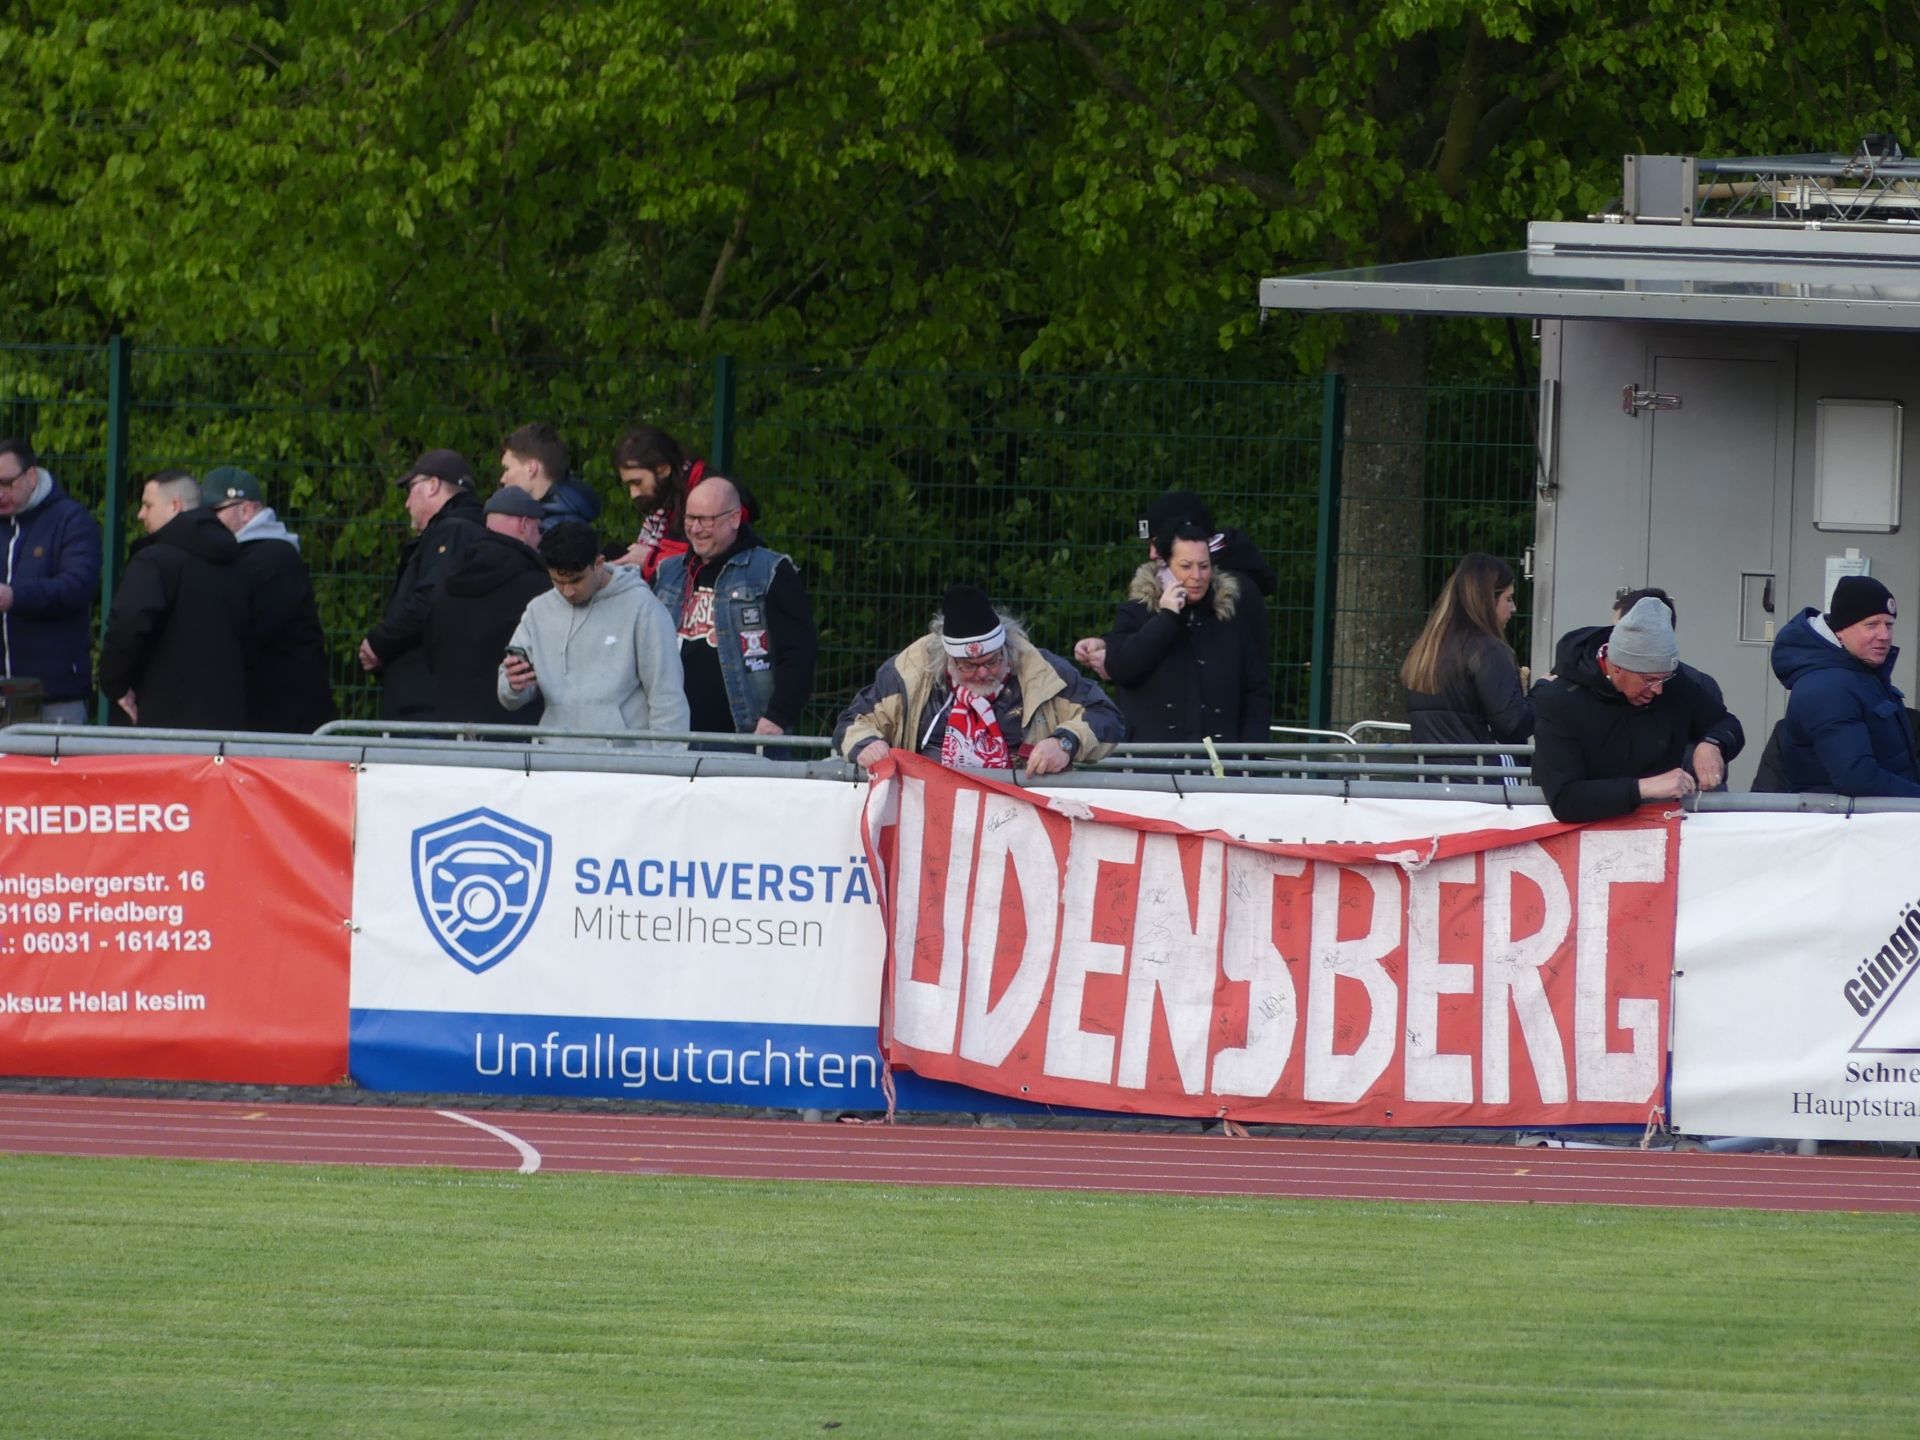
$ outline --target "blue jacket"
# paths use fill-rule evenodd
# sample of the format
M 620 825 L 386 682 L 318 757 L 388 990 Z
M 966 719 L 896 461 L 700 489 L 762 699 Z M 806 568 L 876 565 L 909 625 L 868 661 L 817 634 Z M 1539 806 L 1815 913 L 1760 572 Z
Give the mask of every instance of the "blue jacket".
M 1890 683 L 1897 649 L 1875 670 L 1852 656 L 1835 640 L 1816 608 L 1807 607 L 1780 631 L 1771 650 L 1774 673 L 1791 692 L 1781 735 L 1783 779 L 1786 791 L 1920 798 L 1920 764 L 1902 693 Z
M 541 523 L 543 532 L 566 520 L 578 520 L 592 527 L 602 510 L 602 503 L 597 493 L 575 477 L 569 476 L 555 484 L 540 503 L 545 514 Z
M 23 513 L 0 518 L 0 582 L 14 588 L 12 609 L 0 613 L 0 665 L 8 677 L 32 677 L 40 680 L 50 701 L 90 698 L 93 692 L 90 611 L 100 588 L 102 561 L 101 529 L 89 511 L 47 476 L 48 495 Z

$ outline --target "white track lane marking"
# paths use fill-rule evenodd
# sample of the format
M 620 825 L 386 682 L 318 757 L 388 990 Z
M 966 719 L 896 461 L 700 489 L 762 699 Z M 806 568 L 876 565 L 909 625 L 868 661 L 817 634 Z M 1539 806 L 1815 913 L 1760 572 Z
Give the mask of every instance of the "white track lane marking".
M 512 1146 L 523 1157 L 518 1173 L 529 1174 L 538 1172 L 542 1164 L 542 1158 L 538 1150 L 519 1137 L 503 1129 L 463 1114 L 452 1111 L 436 1111 L 438 1115 L 470 1126 L 490 1134 Z

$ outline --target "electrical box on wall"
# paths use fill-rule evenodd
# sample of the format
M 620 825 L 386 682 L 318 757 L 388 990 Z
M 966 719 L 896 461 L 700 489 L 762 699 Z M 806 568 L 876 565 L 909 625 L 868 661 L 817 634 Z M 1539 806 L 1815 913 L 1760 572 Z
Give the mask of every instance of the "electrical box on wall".
M 1898 401 L 1861 399 L 1823 398 L 1816 405 L 1814 498 L 1816 527 L 1822 531 L 1888 533 L 1899 528 L 1902 445 L 1902 406 Z

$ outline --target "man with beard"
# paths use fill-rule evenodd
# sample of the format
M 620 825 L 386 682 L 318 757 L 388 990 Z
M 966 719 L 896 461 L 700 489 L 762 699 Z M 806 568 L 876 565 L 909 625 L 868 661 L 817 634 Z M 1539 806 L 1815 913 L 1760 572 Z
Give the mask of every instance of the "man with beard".
M 692 730 L 781 736 L 793 732 L 811 694 L 818 644 L 809 599 L 791 558 L 763 545 L 743 516 L 741 494 L 730 479 L 710 474 L 691 490 L 686 502 L 685 525 L 691 552 L 666 558 L 653 583 L 654 591 L 676 622 Z
M 1124 737 L 1125 723 L 1111 698 L 1063 659 L 1033 645 L 1017 621 L 996 611 L 983 590 L 958 583 L 948 590 L 928 634 L 883 664 L 876 677 L 841 715 L 834 736 L 835 751 L 869 770 L 892 749 L 912 750 L 954 768 L 1008 771 L 1020 764 L 1034 777 L 1060 772 L 1075 762 L 1096 762 Z

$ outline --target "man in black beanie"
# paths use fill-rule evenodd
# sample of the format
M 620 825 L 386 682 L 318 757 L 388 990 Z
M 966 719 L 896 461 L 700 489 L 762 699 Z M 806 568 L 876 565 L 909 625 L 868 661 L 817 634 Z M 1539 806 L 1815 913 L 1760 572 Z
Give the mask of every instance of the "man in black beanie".
M 912 750 L 955 768 L 1009 771 L 1020 764 L 1034 777 L 1063 771 L 1076 760 L 1089 763 L 1102 757 L 1124 734 L 1124 720 L 1110 698 L 1062 658 L 1034 647 L 1017 621 L 995 610 L 983 590 L 959 583 L 948 590 L 929 633 L 883 664 L 875 679 L 841 715 L 834 736 L 835 752 L 869 769 L 893 749 Z
M 1781 629 L 1772 649 L 1773 672 L 1791 692 L 1781 735 L 1782 776 L 1787 791 L 1920 798 L 1920 761 L 1902 693 L 1890 680 L 1898 650 L 1892 643 L 1897 604 L 1886 586 L 1868 576 L 1845 576 L 1837 583 L 1826 615 L 1809 606 Z

